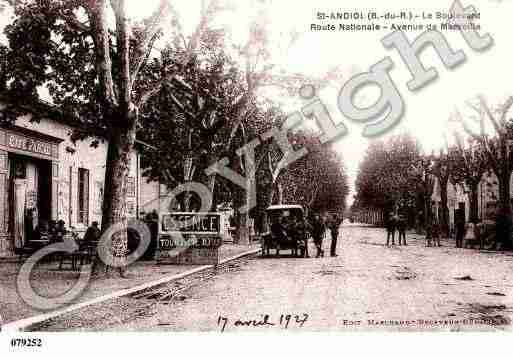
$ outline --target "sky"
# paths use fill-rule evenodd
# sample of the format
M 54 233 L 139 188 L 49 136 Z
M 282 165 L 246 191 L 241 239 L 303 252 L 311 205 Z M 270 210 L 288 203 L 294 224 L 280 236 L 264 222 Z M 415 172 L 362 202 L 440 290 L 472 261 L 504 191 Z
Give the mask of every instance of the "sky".
M 398 126 L 384 137 L 407 131 L 418 137 L 426 152 L 444 147 L 444 136 L 449 138 L 455 124 L 448 124 L 448 118 L 456 108 L 465 113 L 465 101 L 483 93 L 491 104 L 501 102 L 512 90 L 508 75 L 513 52 L 511 44 L 511 20 L 513 13 L 513 0 L 462 0 L 462 6 L 473 5 L 481 15 L 479 22 L 482 28 L 481 34 L 489 33 L 495 44 L 485 52 L 477 53 L 470 49 L 459 32 L 445 32 L 446 38 L 454 50 L 463 50 L 467 58 L 465 63 L 453 70 L 446 70 L 433 49 L 428 48 L 420 55 L 426 66 L 434 66 L 439 74 L 438 79 L 415 93 L 409 91 L 406 84 L 410 78 L 410 74 L 396 51 L 385 49 L 380 40 L 392 30 L 376 32 L 312 32 L 309 27 L 313 23 L 319 23 L 315 16 L 317 12 L 385 11 L 448 12 L 452 5 L 452 1 L 442 0 L 395 0 L 391 1 L 363 0 L 318 0 L 311 2 L 284 0 L 256 1 L 259 6 L 249 6 L 250 1 L 239 1 L 233 10 L 219 16 L 218 23 L 231 30 L 232 42 L 244 41 L 249 22 L 254 16 L 256 10 L 264 8 L 275 40 L 280 43 L 280 34 L 293 30 L 299 34 L 298 41 L 285 53 L 278 46 L 272 60 L 288 70 L 313 76 L 322 74 L 337 65 L 342 69 L 368 71 L 369 67 L 388 56 L 393 60 L 395 65 L 391 75 L 406 105 L 405 114 Z M 351 179 L 351 198 L 354 193 L 353 183 L 369 140 L 361 135 L 362 124 L 354 123 L 343 117 L 336 105 L 339 88 L 332 86 L 320 93 L 319 97 L 327 106 L 334 121 L 343 121 L 349 128 L 349 134 L 337 141 L 333 146 L 344 155 L 346 167 Z M 198 7 L 191 6 L 192 0 L 175 5 L 186 18 L 197 19 Z M 371 103 L 380 95 L 374 88 L 362 91 L 362 97 Z M 296 110 L 297 99 L 280 99 L 288 110 Z M 411 41 L 422 32 L 406 32 Z M 157 0 L 146 0 L 144 8 L 149 8 L 151 1 L 157 4 Z M 142 13 L 142 9 L 135 1 L 132 6 Z
M 406 105 L 406 112 L 398 125 L 384 137 L 407 131 L 418 137 L 427 152 L 444 146 L 444 137 L 453 128 L 446 122 L 455 108 L 464 109 L 466 100 L 483 93 L 492 105 L 501 101 L 511 92 L 509 64 L 513 54 L 511 43 L 511 20 L 513 13 L 513 0 L 462 0 L 463 6 L 473 5 L 481 14 L 481 34 L 489 33 L 494 40 L 494 45 L 487 51 L 477 53 L 470 49 L 459 32 L 444 32 L 453 50 L 463 50 L 467 58 L 466 62 L 453 70 L 446 70 L 435 52 L 429 47 L 420 55 L 426 67 L 434 66 L 439 74 L 438 79 L 415 93 L 409 91 L 406 85 L 411 76 L 396 50 L 385 49 L 380 40 L 392 30 L 373 32 L 312 32 L 309 27 L 313 23 L 320 23 L 316 18 L 316 12 L 376 11 L 380 13 L 387 11 L 446 12 L 452 7 L 452 1 L 442 0 L 391 0 L 387 1 L 369 0 L 317 0 L 313 2 L 286 0 L 231 0 L 229 8 L 217 16 L 212 26 L 227 28 L 231 42 L 242 44 L 247 38 L 248 25 L 259 12 L 264 12 L 268 22 L 272 43 L 271 61 L 292 72 L 313 76 L 319 76 L 336 66 L 349 73 L 368 71 L 369 67 L 388 56 L 393 60 L 394 64 L 391 75 Z M 352 188 L 351 198 L 354 193 L 353 183 L 361 160 L 369 140 L 361 136 L 362 124 L 354 123 L 343 117 L 336 104 L 340 84 L 334 84 L 319 94 L 321 101 L 326 104 L 334 121 L 342 121 L 349 129 L 349 134 L 338 140 L 334 146 L 344 157 Z M 186 33 L 191 33 L 199 20 L 200 0 L 172 1 Z M 131 18 L 140 19 L 150 15 L 160 0 L 128 0 L 128 13 Z M 290 112 L 297 110 L 298 98 L 280 96 L 278 100 Z M 291 30 L 299 35 L 293 46 L 284 50 L 283 39 Z M 374 89 L 363 89 L 361 95 L 370 105 L 380 94 Z M 407 37 L 412 40 L 422 32 L 406 32 Z M 0 17 L 0 27 L 8 21 L 5 15 Z M 399 20 L 388 23 L 406 23 Z M 275 94 L 269 89 L 270 98 Z

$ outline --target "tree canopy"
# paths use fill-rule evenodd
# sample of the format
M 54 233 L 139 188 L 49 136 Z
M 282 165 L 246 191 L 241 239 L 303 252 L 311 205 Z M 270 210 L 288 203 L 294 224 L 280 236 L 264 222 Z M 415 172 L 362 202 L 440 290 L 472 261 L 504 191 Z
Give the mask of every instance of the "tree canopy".
M 371 142 L 360 165 L 356 181 L 356 203 L 361 207 L 392 208 L 396 205 L 410 207 L 414 205 L 418 182 L 417 166 L 422 157 L 420 144 L 414 137 L 408 134 L 391 137 L 387 140 L 376 140 Z

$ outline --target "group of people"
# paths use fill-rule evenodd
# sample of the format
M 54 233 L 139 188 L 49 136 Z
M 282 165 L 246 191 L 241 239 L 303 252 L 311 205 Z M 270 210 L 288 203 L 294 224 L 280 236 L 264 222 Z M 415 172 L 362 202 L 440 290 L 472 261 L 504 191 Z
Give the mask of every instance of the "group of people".
M 53 220 L 47 221 L 42 220 L 32 231 L 31 227 L 27 232 L 29 236 L 28 240 L 48 240 L 51 242 L 58 242 L 62 241 L 65 235 L 69 233 L 69 231 L 66 227 L 65 221 L 61 220 L 57 221 Z
M 407 218 L 403 215 L 391 212 L 387 218 L 386 224 L 387 234 L 387 241 L 386 245 L 389 246 L 391 238 L 391 244 L 395 245 L 395 232 L 398 231 L 398 244 L 407 246 L 406 239 Z M 442 232 L 439 220 L 435 217 L 427 226 L 426 231 L 426 246 L 430 247 L 432 246 L 441 247 L 441 238 Z M 456 237 L 457 247 L 459 242 L 458 239 L 461 235 L 462 241 L 463 237 L 464 229 L 460 229 L 457 222 L 456 227 L 457 236 Z
M 506 238 L 507 234 L 507 226 L 511 226 L 511 220 L 503 216 L 501 210 L 498 211 L 495 221 L 495 225 L 487 225 L 483 222 L 474 221 L 466 222 L 464 212 L 461 210 L 457 210 L 455 214 L 455 225 L 454 227 L 456 243 L 456 247 L 459 248 L 467 247 L 474 248 L 475 244 L 479 246 L 479 249 L 483 249 L 486 243 L 493 242 L 490 249 L 496 249 L 498 244 L 497 238 Z
M 391 244 L 395 246 L 395 233 L 397 229 L 398 235 L 398 244 L 407 246 L 406 239 L 406 234 L 407 220 L 403 215 L 399 215 L 395 213 L 391 213 L 388 217 L 386 222 L 387 236 L 387 241 L 386 245 L 389 246 L 390 244 L 390 238 L 391 240 Z
M 323 218 L 318 212 L 312 216 L 310 221 L 306 218 L 298 218 L 295 216 L 283 216 L 272 223 L 271 228 L 272 236 L 280 240 L 288 238 L 295 242 L 300 251 L 299 256 L 309 258 L 308 245 L 308 240 L 311 234 L 316 250 L 316 257 L 324 257 L 323 240 L 327 230 L 331 236 L 330 255 L 333 257 L 337 256 L 336 249 L 339 232 L 339 228 L 342 222 L 342 218 L 338 215 L 334 214 L 328 216 L 328 218 Z
M 58 242 L 62 242 L 65 236 L 69 234 L 73 234 L 73 231 L 67 228 L 64 220 L 55 221 L 51 220 L 49 221 L 42 221 L 36 226 L 32 232 L 32 236 L 28 240 L 47 240 L 52 243 Z M 98 223 L 99 222 L 95 221 L 87 228 L 83 238 L 83 243 L 93 243 L 98 241 L 101 234 Z
M 490 232 L 490 226 L 486 226 L 482 223 L 466 222 L 465 218 L 465 214 L 463 210 L 457 209 L 455 213 L 454 224 L 454 232 L 455 244 L 457 248 L 469 247 L 473 248 L 475 245 L 479 245 L 480 250 L 484 247 L 485 243 L 505 232 L 508 226 L 513 226 L 510 218 L 509 222 L 498 215 L 495 227 Z M 405 233 L 407 225 L 406 217 L 393 212 L 391 212 L 386 219 L 387 240 L 386 245 L 395 244 L 395 232 L 398 231 L 398 245 L 406 245 L 406 237 Z M 439 218 L 435 215 L 426 226 L 426 247 L 434 246 L 439 248 L 441 245 L 440 241 L 444 231 L 440 222 Z

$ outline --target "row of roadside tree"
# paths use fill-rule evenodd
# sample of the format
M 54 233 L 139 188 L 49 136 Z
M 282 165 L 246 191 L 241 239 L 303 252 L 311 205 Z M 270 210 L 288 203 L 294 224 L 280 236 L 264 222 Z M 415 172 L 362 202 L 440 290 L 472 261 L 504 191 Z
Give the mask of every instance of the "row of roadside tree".
M 484 219 L 479 217 L 479 186 L 486 176 L 495 176 L 498 185 L 496 221 L 509 224 L 504 238 L 496 238 L 504 248 L 512 248 L 511 176 L 513 169 L 513 120 L 510 114 L 513 97 L 508 98 L 503 102 L 495 106 L 490 106 L 482 95 L 466 102 L 465 111 L 455 110 L 449 120 L 454 126 L 454 131 L 446 137 L 445 146 L 438 151 L 425 153 L 418 139 L 410 134 L 403 134 L 371 142 L 360 166 L 356 184 L 356 194 L 353 209 L 353 213 L 370 208 L 386 213 L 401 211 L 407 215 L 411 227 L 417 224 L 418 230 L 429 228 L 434 216 L 431 204 L 435 183 L 439 185 L 440 199 L 439 221 L 443 232 L 447 237 L 449 230 L 448 183 L 463 188 L 469 204 L 469 222 L 477 223 Z

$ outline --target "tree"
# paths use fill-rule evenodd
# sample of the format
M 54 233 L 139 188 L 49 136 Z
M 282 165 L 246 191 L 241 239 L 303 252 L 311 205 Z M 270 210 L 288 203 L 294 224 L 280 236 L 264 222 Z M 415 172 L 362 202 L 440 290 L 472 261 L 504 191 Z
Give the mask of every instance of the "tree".
M 230 127 L 236 120 L 233 104 L 240 93 L 240 73 L 236 65 L 224 51 L 222 43 L 223 32 L 208 30 L 200 40 L 198 51 L 184 64 L 176 60 L 176 55 L 186 51 L 181 45 L 170 46 L 163 51 L 159 59 L 155 59 L 147 68 L 147 78 L 158 78 L 162 72 L 171 67 L 176 68 L 174 72 L 180 76 L 189 86 L 191 91 L 177 94 L 172 87 L 163 86 L 158 94 L 148 101 L 141 116 L 141 122 L 144 128 L 140 133 L 141 140 L 153 144 L 154 150 L 146 150 L 143 157 L 146 175 L 151 179 L 157 179 L 171 188 L 183 183 L 191 181 L 201 182 L 208 185 L 215 200 L 224 200 L 215 195 L 215 175 L 207 177 L 204 173 L 205 169 L 225 154 L 223 138 L 229 135 Z M 182 207 L 188 211 L 190 196 L 186 195 Z
M 436 182 L 436 178 L 433 174 L 433 157 L 428 155 L 424 155 L 415 162 L 411 167 L 416 185 L 417 209 L 417 218 L 418 226 L 417 230 L 420 234 L 422 227 L 427 230 L 429 229 L 433 221 L 432 204 L 432 196 L 434 191 L 434 187 Z M 428 231 L 427 235 L 431 235 Z
M 248 143 L 251 139 L 246 130 L 250 125 L 250 116 L 247 115 L 255 104 L 269 102 L 261 90 L 271 88 L 290 95 L 296 95 L 303 84 L 314 85 L 317 89 L 324 87 L 333 82 L 340 82 L 342 78 L 339 68 L 332 68 L 320 77 L 314 77 L 299 73 L 293 73 L 285 68 L 281 68 L 273 60 L 271 47 L 278 48 L 282 54 L 288 52 L 298 39 L 298 33 L 293 30 L 287 33 L 281 33 L 278 45 L 272 42 L 268 26 L 270 22 L 267 16 L 265 5 L 263 1 L 254 1 L 260 5 L 264 4 L 256 13 L 255 19 L 250 22 L 248 39 L 240 46 L 234 45 L 239 59 L 242 65 L 244 90 L 235 105 L 237 109 L 238 119 L 234 124 L 226 144 L 226 149 L 231 147 L 235 139 L 238 135 L 244 144 Z M 240 212 L 239 208 L 245 207 L 250 200 L 248 191 L 241 191 L 235 190 L 234 202 L 235 214 L 237 221 L 236 240 L 241 243 L 249 243 L 249 231 L 248 224 L 249 212 Z M 277 190 L 278 177 L 283 169 L 274 167 L 270 170 L 272 174 L 271 186 Z M 237 169 L 248 179 L 252 177 L 243 163 L 239 161 Z M 266 163 L 273 166 L 281 161 L 271 158 Z M 272 196 L 277 191 L 272 191 Z
M 479 143 L 480 143 L 494 173 L 497 177 L 499 186 L 499 193 L 498 210 L 501 216 L 511 219 L 512 214 L 510 184 L 513 167 L 513 149 L 511 145 L 513 138 L 513 122 L 511 118 L 508 118 L 509 112 L 513 104 L 513 96 L 507 98 L 505 102 L 494 108 L 490 107 L 484 97 L 480 95 L 476 101 L 467 101 L 467 105 L 474 111 L 475 115 L 473 119 L 479 123 L 479 131 L 474 131 L 463 118 L 460 112 L 456 111 L 456 120 L 461 123 L 468 134 Z M 498 238 L 502 243 L 503 247 L 509 249 L 513 248 L 513 235 L 511 226 L 509 226 L 504 238 Z M 493 128 L 493 137 L 486 130 L 486 123 L 489 122 Z
M 409 212 L 413 211 L 419 182 L 423 177 L 419 174 L 416 167 L 421 159 L 421 149 L 417 140 L 409 134 L 390 137 L 388 141 L 378 140 L 371 142 L 361 163 L 356 181 L 356 203 L 363 208 L 376 208 L 386 212 L 395 211 L 399 208 Z
M 275 67 L 270 61 L 271 55 L 269 49 L 269 41 L 263 19 L 264 11 L 262 11 L 256 20 L 250 24 L 249 37 L 246 43 L 242 46 L 237 48 L 243 64 L 244 91 L 235 104 L 237 111 L 237 121 L 233 126 L 225 146 L 227 150 L 232 146 L 235 136 L 240 135 L 243 143 L 249 143 L 249 138 L 245 129 L 248 125 L 248 118 L 247 114 L 251 106 L 256 104 L 259 90 L 266 87 L 275 87 L 284 88 L 289 92 L 292 88 L 299 89 L 298 80 L 303 81 L 305 76 L 272 72 Z M 238 210 L 251 201 L 248 196 L 252 195 L 247 191 L 241 191 L 237 188 L 234 192 L 234 205 L 237 227 L 235 235 L 238 243 L 249 243 L 249 212 L 241 212 Z M 238 168 L 245 176 L 246 178 L 250 179 L 251 175 L 240 160 Z
M 174 13 L 168 0 L 161 0 L 151 17 L 140 24 L 131 25 L 126 10 L 126 0 L 36 0 L 17 2 L 14 22 L 6 27 L 6 34 L 9 40 L 9 57 L 13 63 L 11 67 L 9 91 L 12 99 L 35 102 L 39 100 L 38 87 L 47 86 L 53 104 L 66 116 L 75 122 L 78 130 L 74 135 L 73 139 L 84 139 L 90 136 L 100 136 L 108 141 L 104 199 L 102 214 L 102 227 L 103 231 L 120 222 L 126 228 L 125 200 L 130 154 L 133 149 L 141 110 L 145 103 L 165 85 L 171 87 L 177 92 L 190 90 L 188 86 L 171 71 L 152 82 L 142 82 L 140 74 L 150 58 L 154 43 L 161 34 L 161 24 Z M 215 0 L 207 5 L 203 2 L 200 24 L 190 39 L 187 48 L 187 55 L 194 52 L 199 37 L 219 8 Z M 127 248 L 126 229 L 113 235 L 111 251 L 122 269 Z M 111 25 L 109 17 L 112 13 L 114 21 Z M 174 16 L 175 29 L 178 22 Z
M 439 155 L 435 157 L 432 170 L 432 174 L 437 178 L 440 189 L 440 197 L 441 211 L 439 220 L 442 233 L 447 238 L 449 234 L 449 215 L 448 200 L 447 195 L 449 179 L 452 172 L 452 162 L 448 154 L 441 150 L 440 149 Z
M 327 144 L 321 144 L 319 140 L 313 133 L 306 131 L 300 131 L 293 135 L 293 142 L 298 146 L 307 148 L 309 153 L 282 171 L 278 181 L 281 192 L 275 203 L 299 203 L 309 210 L 342 212 L 345 208 L 346 197 L 349 191 L 347 178 L 342 157 Z
M 479 191 L 479 185 L 485 172 L 489 170 L 489 164 L 488 159 L 481 144 L 471 139 L 466 147 L 462 137 L 456 133 L 454 135 L 457 146 L 453 148 L 449 151 L 449 156 L 451 163 L 451 179 L 454 183 L 458 183 L 467 187 L 470 193 L 469 197 L 470 209 L 470 221 L 474 223 L 478 223 L 478 211 L 479 205 L 478 201 Z

